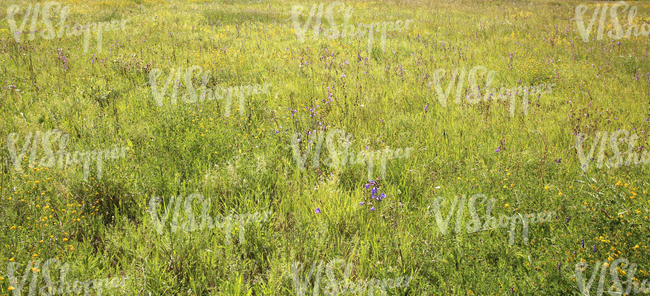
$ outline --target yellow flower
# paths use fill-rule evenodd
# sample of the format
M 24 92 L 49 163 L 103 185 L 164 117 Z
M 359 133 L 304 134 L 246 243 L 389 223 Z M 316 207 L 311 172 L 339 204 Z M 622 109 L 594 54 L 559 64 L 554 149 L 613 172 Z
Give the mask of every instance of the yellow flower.
M 507 207 L 505 208 L 509 207 L 509 204 L 506 203 L 504 207 Z
M 562 196 L 563 195 L 560 191 L 560 193 L 558 193 L 558 196 Z

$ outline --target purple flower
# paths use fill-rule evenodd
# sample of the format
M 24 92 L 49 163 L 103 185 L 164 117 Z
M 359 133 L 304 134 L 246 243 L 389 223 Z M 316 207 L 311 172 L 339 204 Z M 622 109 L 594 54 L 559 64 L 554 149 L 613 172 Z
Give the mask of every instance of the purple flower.
M 593 250 L 594 254 L 596 251 L 596 247 L 597 246 L 593 245 Z
M 584 250 L 584 238 L 582 238 L 582 247 Z
M 362 202 L 359 202 L 360 205 L 364 205 L 366 203 Z
M 424 108 L 425 113 L 427 113 L 428 103 Z
M 317 207 L 317 210 L 316 208 L 315 213 L 321 213 L 320 209 Z
M 500 150 L 501 146 L 500 146 L 495 150 L 497 153 L 500 152 Z
M 375 211 L 374 205 L 373 207 L 371 207 L 370 211 L 371 209 L 371 211 Z

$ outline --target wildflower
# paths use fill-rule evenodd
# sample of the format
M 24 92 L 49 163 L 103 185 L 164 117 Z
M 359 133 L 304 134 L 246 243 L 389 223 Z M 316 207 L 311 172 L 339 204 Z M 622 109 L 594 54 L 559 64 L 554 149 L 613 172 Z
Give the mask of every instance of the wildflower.
M 321 212 L 319 208 L 317 206 L 317 210 L 316 208 L 315 213 L 320 213 Z
M 375 211 L 374 205 L 373 207 L 371 207 L 370 211 L 371 209 L 371 211 Z
M 582 238 L 582 243 L 581 243 L 583 250 L 584 248 L 584 238 Z
M 366 203 L 362 202 L 359 202 L 360 205 L 364 205 Z

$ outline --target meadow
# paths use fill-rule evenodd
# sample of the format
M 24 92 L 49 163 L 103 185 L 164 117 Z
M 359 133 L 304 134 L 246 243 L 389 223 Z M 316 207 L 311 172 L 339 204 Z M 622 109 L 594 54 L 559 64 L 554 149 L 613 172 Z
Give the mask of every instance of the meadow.
M 66 280 L 114 279 L 104 295 L 334 295 L 346 290 L 355 295 L 580 295 L 585 284 L 576 281 L 576 266 L 588 266 L 578 279 L 587 281 L 601 261 L 608 269 L 604 284 L 593 284 L 590 291 L 627 288 L 630 284 L 650 287 L 650 165 L 646 157 L 650 111 L 650 37 L 646 34 L 610 38 L 607 32 L 616 28 L 608 12 L 601 17 L 593 12 L 612 1 L 426 0 L 342 1 L 328 14 L 329 2 L 270 0 L 61 0 L 49 10 L 52 29 L 33 8 L 39 2 L 41 13 L 47 2 L 9 0 L 0 2 L 0 164 L 0 295 L 36 295 L 45 286 L 43 262 L 69 263 Z M 389 27 L 382 32 L 377 26 L 371 48 L 368 36 L 335 36 L 333 28 L 347 21 Z M 650 30 L 650 1 L 629 1 L 637 10 L 631 23 Z M 394 151 L 411 147 L 408 157 L 395 157 L 382 166 L 379 151 Z M 628 29 L 628 10 L 617 12 L 624 31 Z M 99 151 L 120 148 L 101 164 Z M 586 5 L 580 26 L 575 20 L 578 5 Z M 637 264 L 635 271 L 618 263 L 622 258 Z M 622 281 L 622 287 L 610 278 L 609 265 Z M 71 34 L 57 34 L 61 23 L 71 27 Z M 354 151 L 355 162 L 343 163 L 348 151 Z M 64 277 L 64 268 L 55 269 L 51 278 Z M 324 5 L 306 24 L 311 9 Z M 22 28 L 18 43 L 11 28 Z M 65 21 L 58 11 L 70 6 Z M 400 31 L 388 23 L 404 21 Z M 582 31 L 593 19 L 590 36 Z M 322 16 L 320 27 L 313 28 L 319 12 Z M 111 29 L 95 32 L 101 22 Z M 637 153 L 642 160 L 624 163 Z M 203 99 L 209 88 L 216 97 Z

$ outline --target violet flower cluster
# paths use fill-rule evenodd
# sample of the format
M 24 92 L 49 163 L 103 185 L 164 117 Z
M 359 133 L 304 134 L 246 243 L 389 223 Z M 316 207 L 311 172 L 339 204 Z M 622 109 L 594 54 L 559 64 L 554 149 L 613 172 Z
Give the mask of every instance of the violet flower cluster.
M 371 190 L 371 194 L 370 198 L 376 200 L 374 201 L 381 202 L 385 197 L 386 199 L 386 194 L 382 193 L 378 195 L 378 188 L 382 186 L 378 182 L 371 180 L 369 182 L 364 185 L 366 190 Z M 374 212 L 375 208 L 373 205 L 370 210 Z M 359 205 L 363 205 L 366 203 L 364 202 L 360 202 Z M 370 186 L 372 186 L 372 189 L 370 189 Z

